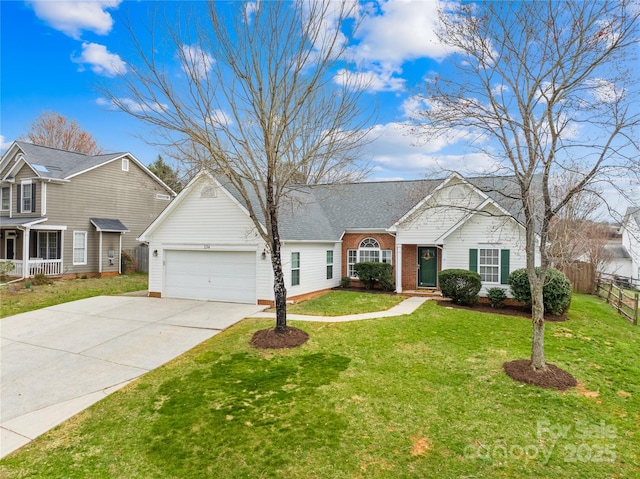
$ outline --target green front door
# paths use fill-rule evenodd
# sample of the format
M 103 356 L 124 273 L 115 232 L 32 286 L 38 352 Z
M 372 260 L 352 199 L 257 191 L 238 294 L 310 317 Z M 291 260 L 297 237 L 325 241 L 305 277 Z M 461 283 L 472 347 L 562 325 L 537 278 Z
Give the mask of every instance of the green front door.
M 418 285 L 420 287 L 437 288 L 438 259 L 438 249 L 435 247 L 418 247 L 418 262 L 419 266 Z

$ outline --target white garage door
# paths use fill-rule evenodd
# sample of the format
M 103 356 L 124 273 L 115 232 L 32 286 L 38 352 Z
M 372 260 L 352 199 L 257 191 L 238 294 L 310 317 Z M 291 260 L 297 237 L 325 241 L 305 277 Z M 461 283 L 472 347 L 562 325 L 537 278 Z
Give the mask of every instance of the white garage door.
M 256 304 L 256 252 L 232 252 L 209 251 L 165 251 L 165 290 L 163 296 L 168 297 Z

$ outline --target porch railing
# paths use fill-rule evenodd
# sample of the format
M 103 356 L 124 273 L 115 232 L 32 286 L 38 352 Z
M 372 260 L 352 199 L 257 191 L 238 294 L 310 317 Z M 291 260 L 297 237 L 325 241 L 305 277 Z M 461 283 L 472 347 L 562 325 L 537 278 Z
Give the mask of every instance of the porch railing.
M 30 259 L 28 263 L 29 269 L 27 277 L 31 277 L 39 274 L 43 274 L 47 276 L 58 276 L 62 274 L 62 260 L 58 259 L 56 260 Z M 11 260 L 14 266 L 13 270 L 7 272 L 6 275 L 12 277 L 22 277 L 24 269 L 24 260 Z M 7 261 L 1 259 L 0 261 Z
M 34 276 L 38 274 L 43 274 L 46 276 L 57 276 L 62 274 L 62 260 L 58 259 L 54 260 L 34 259 L 29 259 L 29 276 Z

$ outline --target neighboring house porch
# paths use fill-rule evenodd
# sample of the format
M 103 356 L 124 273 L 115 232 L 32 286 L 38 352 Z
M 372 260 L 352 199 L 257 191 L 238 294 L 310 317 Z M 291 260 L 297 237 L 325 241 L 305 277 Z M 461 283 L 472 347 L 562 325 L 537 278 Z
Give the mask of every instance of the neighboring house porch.
M 90 218 L 94 231 L 78 231 L 68 232 L 66 226 L 47 224 L 47 218 L 3 218 L 0 227 L 0 262 L 10 261 L 14 266 L 4 274 L 9 277 L 31 277 L 40 274 L 52 277 L 60 276 L 70 272 L 72 266 L 81 266 L 87 264 L 89 256 L 96 257 L 98 261 L 98 274 L 120 273 L 120 260 L 122 249 L 122 235 L 130 231 L 118 219 Z M 71 256 L 64 258 L 65 235 L 70 235 L 72 245 Z M 90 251 L 88 247 L 88 237 L 97 235 L 97 241 L 93 241 L 96 251 Z
M 10 277 L 31 277 L 37 274 L 44 274 L 48 276 L 61 276 L 63 271 L 62 245 L 64 241 L 65 226 L 48 226 L 44 227 L 38 226 L 48 218 L 3 218 L 0 230 L 0 262 L 9 261 L 13 264 L 13 268 L 5 274 Z

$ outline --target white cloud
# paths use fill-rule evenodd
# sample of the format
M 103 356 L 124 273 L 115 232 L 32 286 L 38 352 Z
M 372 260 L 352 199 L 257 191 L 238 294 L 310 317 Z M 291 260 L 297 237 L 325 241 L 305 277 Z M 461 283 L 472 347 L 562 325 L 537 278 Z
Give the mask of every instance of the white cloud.
M 449 54 L 451 50 L 439 41 L 436 33 L 438 28 L 438 11 L 441 1 L 410 1 L 386 0 L 364 6 L 361 11 L 361 24 L 356 34 L 356 44 L 347 48 L 347 58 L 357 64 L 360 69 L 365 72 L 360 75 L 369 77 L 369 91 L 397 91 L 404 88 L 405 80 L 400 77 L 403 63 L 422 58 L 441 59 Z
M 452 130 L 445 135 L 431 135 L 425 130 L 421 131 L 419 137 L 415 135 L 407 124 L 394 122 L 375 125 L 370 134 L 373 141 L 363 147 L 363 155 L 374 164 L 373 176 L 377 179 L 398 177 L 407 179 L 424 177 L 428 173 L 453 170 L 459 171 L 463 174 L 478 174 L 482 172 L 496 171 L 496 164 L 487 155 L 480 153 L 459 154 L 451 152 L 451 147 L 459 143 L 468 141 L 472 138 L 478 139 L 478 135 L 473 135 L 471 131 L 460 130 Z
M 160 113 L 169 109 L 167 104 L 154 103 L 152 104 L 144 104 L 136 101 L 130 98 L 125 97 L 112 100 L 100 97 L 95 101 L 99 106 L 107 108 L 111 110 L 116 110 L 125 109 L 134 113 L 151 113 L 153 112 Z
M 12 141 L 5 141 L 5 137 L 4 135 L 0 135 L 0 153 L 4 153 L 9 147 L 12 143 Z
M 233 124 L 233 118 L 221 109 L 216 109 L 210 116 L 210 125 L 214 127 L 221 126 L 228 126 Z
M 117 8 L 122 0 L 102 0 L 84 1 L 62 0 L 50 1 L 38 0 L 26 2 L 31 6 L 38 17 L 53 28 L 60 31 L 73 38 L 79 39 L 81 31 L 88 31 L 105 36 L 111 31 L 113 24 L 113 17 L 105 10 Z
M 193 75 L 197 80 L 205 77 L 211 71 L 214 61 L 213 57 L 196 45 L 182 45 L 179 54 L 182 64 L 182 68 L 185 73 L 189 75 Z
M 597 101 L 605 103 L 613 103 L 619 101 L 624 96 L 625 90 L 617 88 L 615 84 L 607 80 L 600 78 L 596 78 L 591 80 L 587 81 L 587 85 L 591 88 L 591 93 Z
M 126 73 L 127 69 L 126 63 L 116 54 L 109 52 L 105 46 L 100 44 L 84 42 L 82 45 L 82 52 L 79 57 L 72 57 L 73 62 L 82 65 L 88 64 L 93 72 L 100 75 L 111 77 Z M 81 65 L 80 69 L 82 71 L 84 69 Z
M 426 57 L 440 60 L 449 54 L 449 50 L 438 39 L 436 33 L 438 29 L 438 10 L 442 4 L 438 1 L 389 1 L 379 2 L 377 10 L 370 9 L 365 15 L 361 26 L 357 33 L 359 44 L 351 48 L 352 54 L 357 58 L 366 61 L 398 66 L 406 61 Z
M 343 69 L 338 71 L 334 78 L 335 83 L 343 85 L 347 83 L 355 88 L 368 90 L 371 92 L 394 91 L 404 90 L 405 80 L 394 76 L 392 71 L 371 71 L 354 72 Z

